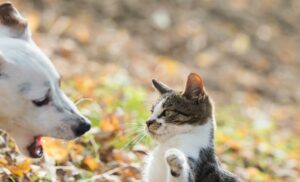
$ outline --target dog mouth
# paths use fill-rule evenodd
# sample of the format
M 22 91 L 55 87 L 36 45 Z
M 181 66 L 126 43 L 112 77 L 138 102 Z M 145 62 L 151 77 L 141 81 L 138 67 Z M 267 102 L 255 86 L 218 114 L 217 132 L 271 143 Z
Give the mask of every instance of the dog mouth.
M 41 158 L 43 155 L 43 148 L 41 138 L 42 140 L 42 136 L 37 136 L 35 137 L 34 138 L 34 139 L 33 143 L 30 144 L 27 148 L 27 149 L 29 153 L 30 157 L 35 158 Z

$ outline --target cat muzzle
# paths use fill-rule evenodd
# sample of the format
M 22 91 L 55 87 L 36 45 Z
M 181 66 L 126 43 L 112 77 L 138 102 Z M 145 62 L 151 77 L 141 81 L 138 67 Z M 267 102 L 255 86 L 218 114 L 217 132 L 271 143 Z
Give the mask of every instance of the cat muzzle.
M 149 132 L 153 133 L 154 132 L 159 128 L 160 128 L 162 124 L 158 122 L 155 120 L 148 120 L 146 123 L 147 127 L 149 131 Z

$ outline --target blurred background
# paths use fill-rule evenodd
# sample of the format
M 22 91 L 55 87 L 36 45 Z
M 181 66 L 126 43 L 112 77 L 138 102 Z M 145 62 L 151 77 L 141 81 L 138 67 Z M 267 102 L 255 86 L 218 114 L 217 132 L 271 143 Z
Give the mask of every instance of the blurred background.
M 216 103 L 216 115 L 218 127 L 216 137 L 216 151 L 225 168 L 230 170 L 247 181 L 289 181 L 294 182 L 300 180 L 300 119 L 300 88 L 299 84 L 300 70 L 300 1 L 294 0 L 166 0 L 122 0 L 70 0 L 66 1 L 52 0 L 12 0 L 14 4 L 29 21 L 34 40 L 38 45 L 50 58 L 63 77 L 63 88 L 72 99 L 76 101 L 82 113 L 91 119 L 93 127 L 90 133 L 76 141 L 68 142 L 45 138 L 44 143 L 47 155 L 44 160 L 34 161 L 23 157 L 18 153 L 12 140 L 3 132 L 0 137 L 0 180 L 7 181 L 120 181 L 128 182 L 141 181 L 143 161 L 147 154 L 153 147 L 153 143 L 142 131 L 143 125 L 150 112 L 150 106 L 158 96 L 151 87 L 151 79 L 155 78 L 179 90 L 183 89 L 187 75 L 192 71 L 201 74 L 205 81 L 206 89 Z

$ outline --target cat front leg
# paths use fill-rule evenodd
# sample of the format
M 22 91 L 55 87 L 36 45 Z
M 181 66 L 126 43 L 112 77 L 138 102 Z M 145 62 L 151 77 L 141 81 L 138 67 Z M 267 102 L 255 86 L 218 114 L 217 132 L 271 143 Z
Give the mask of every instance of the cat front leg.
M 189 182 L 189 177 L 190 169 L 187 158 L 186 157 L 183 152 L 175 148 L 174 148 L 167 150 L 165 153 L 165 159 L 168 167 L 167 182 Z

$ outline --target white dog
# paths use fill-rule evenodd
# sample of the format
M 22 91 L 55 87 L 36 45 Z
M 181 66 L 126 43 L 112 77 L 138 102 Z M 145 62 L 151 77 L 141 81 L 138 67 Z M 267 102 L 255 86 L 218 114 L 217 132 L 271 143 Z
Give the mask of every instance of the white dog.
M 0 128 L 8 132 L 15 140 L 18 147 L 22 153 L 33 158 L 38 158 L 43 156 L 43 150 L 40 139 L 43 135 L 68 140 L 73 139 L 87 132 L 90 128 L 89 121 L 79 113 L 74 104 L 65 95 L 59 88 L 60 83 L 60 78 L 51 62 L 35 44 L 31 38 L 31 34 L 26 21 L 13 6 L 11 3 L 0 4 Z

